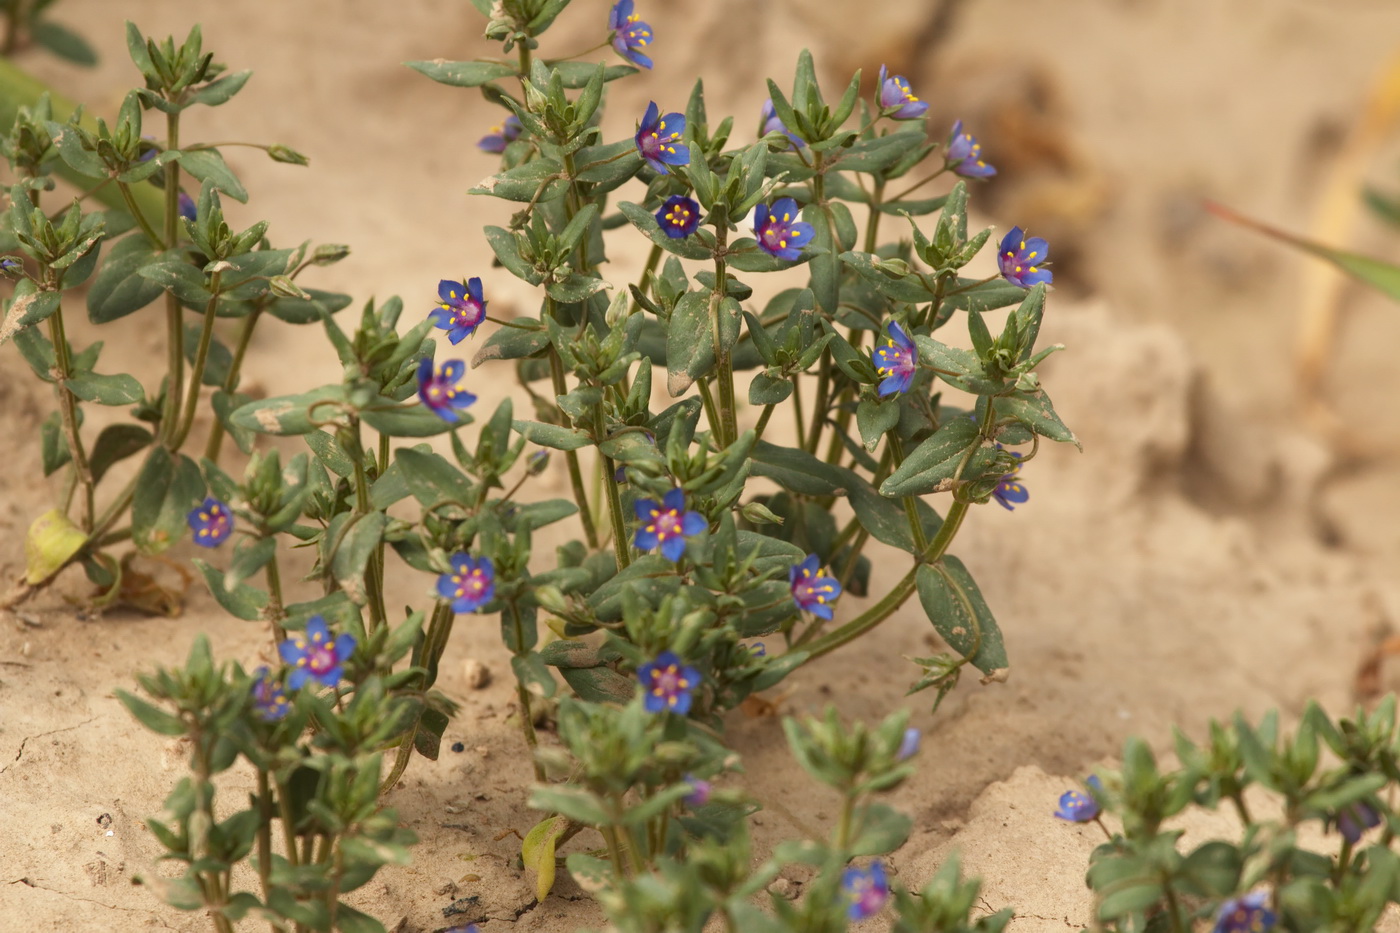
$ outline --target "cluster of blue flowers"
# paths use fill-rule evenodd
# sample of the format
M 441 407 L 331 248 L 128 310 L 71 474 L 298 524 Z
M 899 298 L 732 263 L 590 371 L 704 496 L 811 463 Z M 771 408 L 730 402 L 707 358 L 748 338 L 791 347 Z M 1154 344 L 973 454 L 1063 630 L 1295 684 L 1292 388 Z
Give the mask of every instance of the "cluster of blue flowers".
M 293 635 L 278 645 L 279 655 L 287 667 L 284 687 L 281 672 L 275 674 L 266 667 L 257 669 L 251 691 L 255 710 L 264 721 L 281 720 L 291 708 L 287 690 L 296 691 L 310 684 L 325 687 L 336 688 L 344 676 L 344 666 L 353 654 L 357 643 L 352 635 L 345 633 L 333 636 L 324 618 L 318 615 L 309 618 L 304 632 Z

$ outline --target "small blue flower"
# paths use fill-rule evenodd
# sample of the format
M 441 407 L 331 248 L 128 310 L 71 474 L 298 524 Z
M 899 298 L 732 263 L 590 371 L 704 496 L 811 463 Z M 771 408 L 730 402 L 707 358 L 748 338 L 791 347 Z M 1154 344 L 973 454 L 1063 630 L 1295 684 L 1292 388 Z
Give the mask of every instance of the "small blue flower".
M 646 69 L 651 69 L 654 63 L 650 57 L 639 50 L 648 46 L 653 37 L 652 28 L 634 13 L 634 0 L 619 0 L 611 9 L 608 25 L 612 32 L 611 43 L 618 54 L 633 64 Z
M 226 504 L 213 497 L 208 497 L 187 515 L 187 522 L 194 535 L 194 543 L 202 547 L 213 548 L 219 546 L 231 535 L 234 525 L 233 516 Z
M 449 558 L 452 570 L 439 576 L 437 592 L 440 597 L 450 601 L 454 613 L 460 614 L 474 611 L 492 600 L 494 593 L 494 565 L 488 557 L 473 558 L 462 551 Z
M 701 682 L 701 675 L 697 669 L 686 665 L 670 650 L 662 652 L 654 661 L 642 664 L 637 671 L 638 678 L 646 694 L 645 709 L 649 712 L 660 712 L 668 710 L 684 716 L 691 709 L 692 695 Z
M 982 159 L 980 143 L 971 135 L 963 132 L 962 120 L 957 120 L 953 126 L 950 139 L 945 155 L 945 164 L 951 166 L 954 173 L 966 177 L 983 178 L 997 175 L 997 170 Z
M 848 919 L 855 921 L 861 921 L 876 915 L 884 906 L 890 894 L 885 870 L 880 860 L 874 860 L 867 869 L 860 869 L 854 866 L 847 867 L 843 873 L 841 885 L 842 891 L 848 902 Z
M 884 397 L 908 391 L 917 370 L 918 354 L 917 345 L 895 321 L 891 320 L 886 327 L 887 343 L 876 348 L 873 355 L 877 373 L 885 378 L 877 388 L 878 396 Z
M 435 327 L 446 330 L 450 342 L 455 345 L 473 334 L 486 317 L 481 281 L 479 277 L 473 277 L 465 282 L 450 280 L 441 280 L 439 286 L 439 306 L 429 316 Z
M 197 204 L 195 200 L 182 189 L 178 194 L 178 212 L 180 217 L 191 222 L 195 221 L 197 217 Z
M 660 546 L 661 552 L 669 561 L 678 561 L 685 550 L 685 538 L 700 534 L 708 529 L 708 522 L 699 512 L 685 510 L 685 497 L 682 489 L 676 487 L 665 494 L 661 505 L 652 500 L 639 500 L 634 504 L 635 513 L 642 523 L 636 530 L 633 543 L 639 550 L 650 551 Z
M 813 237 L 815 232 L 812 225 L 795 220 L 800 215 L 794 198 L 780 198 L 770 208 L 764 204 L 757 205 L 754 218 L 754 232 L 759 246 L 765 251 L 779 258 L 789 261 L 798 260 L 801 256 L 801 250 Z
M 826 620 L 833 619 L 833 603 L 840 595 L 842 591 L 840 584 L 835 578 L 820 575 L 820 564 L 817 554 L 809 554 L 803 562 L 790 567 L 789 578 L 791 595 L 798 608 Z
M 686 129 L 686 117 L 679 113 L 660 114 L 657 104 L 653 101 L 649 105 L 635 135 L 635 143 L 641 156 L 653 169 L 662 174 L 669 174 L 669 166 L 683 166 L 690 162 L 689 148 L 680 142 Z
M 697 808 L 705 805 L 708 801 L 712 792 L 712 783 L 687 774 L 684 779 L 692 791 L 682 799 L 688 807 Z
M 1042 267 L 1047 264 L 1048 244 L 1044 238 L 1026 238 L 1023 230 L 1018 226 L 1012 228 L 999 244 L 998 263 L 1002 275 L 1008 282 L 1023 288 L 1029 288 L 1036 284 L 1051 284 L 1053 277 L 1052 272 Z
M 765 135 L 775 132 L 780 132 L 787 136 L 793 149 L 805 148 L 806 142 L 796 135 L 787 127 L 776 113 L 773 102 L 770 98 L 765 103 L 762 110 L 762 117 L 763 123 L 761 133 Z
M 508 144 L 519 137 L 523 129 L 522 123 L 517 116 L 511 113 L 501 124 L 492 127 L 489 133 L 478 141 L 478 148 L 485 152 L 498 154 L 503 152 Z
M 323 617 L 317 614 L 308 620 L 305 632 L 296 634 L 278 645 L 279 653 L 284 662 L 293 667 L 286 684 L 291 690 L 299 690 L 310 680 L 323 686 L 335 687 L 342 678 L 344 664 L 354 652 L 356 641 L 353 636 L 343 633 L 333 640 Z
M 1335 824 L 1339 832 L 1347 842 L 1354 845 L 1368 829 L 1381 825 L 1382 817 L 1370 804 L 1363 800 L 1354 802 L 1340 809 L 1335 815 Z
M 1019 479 L 1021 465 L 1019 461 L 1007 474 L 1003 475 L 992 492 L 992 496 L 1004 507 L 1009 510 L 1014 510 L 1014 504 L 1025 503 L 1029 497 L 1028 490 L 1022 485 Z M 1023 455 L 1019 452 L 1010 452 L 1019 459 Z M 997 449 L 1004 449 L 1001 445 L 997 444 Z
M 1277 917 L 1274 911 L 1269 908 L 1269 894 L 1265 891 L 1258 891 L 1233 899 L 1226 900 L 1221 906 L 1217 914 L 1213 933 L 1264 933 L 1275 925 Z
M 889 115 L 896 119 L 913 119 L 924 115 L 928 109 L 928 104 L 914 95 L 907 79 L 901 75 L 889 76 L 886 67 L 882 64 L 879 75 L 879 104 L 883 111 L 895 108 Z
M 767 654 L 766 645 L 762 642 L 754 642 L 749 647 L 751 654 L 755 657 L 765 657 Z
M 677 239 L 688 237 L 698 228 L 700 220 L 700 205 L 694 200 L 683 195 L 674 195 L 666 200 L 655 216 L 660 229 L 670 238 Z
M 0 274 L 11 275 L 17 275 L 23 272 L 23 262 L 17 258 L 10 255 L 5 257 L 0 257 Z
M 1071 790 L 1064 793 L 1059 800 L 1059 806 L 1054 812 L 1054 816 L 1072 822 L 1088 822 L 1097 818 L 1101 811 L 1100 805 L 1095 797 L 1076 790 Z M 1086 785 L 1096 794 L 1102 794 L 1102 785 L 1096 774 L 1086 779 Z
M 919 750 L 921 738 L 921 733 L 919 729 L 910 727 L 905 730 L 897 756 L 898 761 L 904 761 L 914 756 Z
M 434 361 L 427 356 L 420 360 L 417 373 L 418 395 L 424 405 L 445 421 L 455 424 L 463 420 L 458 410 L 467 408 L 477 400 L 477 396 L 455 386 L 465 373 L 465 364 L 460 360 L 449 360 L 434 374 Z
M 255 710 L 261 719 L 268 722 L 282 720 L 286 715 L 291 707 L 285 691 L 276 678 L 272 676 L 268 668 L 264 666 L 255 670 L 255 680 L 251 688 Z

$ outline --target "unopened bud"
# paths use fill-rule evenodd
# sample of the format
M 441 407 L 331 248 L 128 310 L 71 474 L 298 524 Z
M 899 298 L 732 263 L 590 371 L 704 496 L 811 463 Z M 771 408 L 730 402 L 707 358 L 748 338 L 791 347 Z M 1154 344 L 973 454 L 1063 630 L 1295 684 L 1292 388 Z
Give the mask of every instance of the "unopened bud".
M 741 506 L 741 513 L 744 519 L 754 524 L 783 524 L 783 519 L 761 503 L 751 502 Z
M 548 466 L 550 457 L 549 452 L 545 450 L 538 450 L 529 455 L 527 459 L 526 468 L 527 475 L 532 476 L 537 476 L 543 473 Z
M 322 244 L 315 249 L 312 255 L 312 264 L 324 266 L 333 264 L 342 260 L 350 254 L 350 246 L 341 244 Z
M 891 258 L 879 261 L 875 264 L 877 268 L 897 276 L 906 276 L 909 272 L 909 264 L 900 258 Z
M 0 274 L 8 278 L 17 278 L 23 274 L 24 269 L 22 261 L 14 257 L 7 256 L 0 259 Z
M 286 275 L 276 275 L 269 279 L 270 289 L 275 296 L 282 297 L 298 298 L 305 300 L 311 300 L 311 295 L 301 288 Z
M 549 612 L 564 617 L 569 611 L 568 600 L 558 587 L 547 584 L 534 588 L 534 597 L 539 606 Z
M 308 157 L 299 152 L 284 145 L 277 144 L 267 147 L 267 153 L 274 161 L 303 166 L 309 165 Z

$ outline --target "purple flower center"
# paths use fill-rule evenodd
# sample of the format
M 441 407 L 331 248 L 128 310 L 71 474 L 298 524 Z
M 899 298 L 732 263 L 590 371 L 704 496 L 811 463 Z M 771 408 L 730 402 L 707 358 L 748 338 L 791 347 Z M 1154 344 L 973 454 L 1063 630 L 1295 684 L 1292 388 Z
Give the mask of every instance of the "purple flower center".
M 1038 251 L 1028 251 L 1026 241 L 1022 239 L 1016 251 L 1006 250 L 1003 255 L 1003 267 L 1014 267 L 1014 272 L 1018 274 L 1027 271 L 1034 273 L 1038 271 L 1036 261 L 1039 256 Z
M 461 598 L 467 595 L 469 590 L 474 597 L 480 595 L 484 589 L 485 583 L 480 570 L 472 570 L 468 576 L 454 575 L 450 578 L 456 586 L 455 594 L 456 598 Z
M 674 509 L 664 511 L 656 510 L 652 511 L 652 522 L 647 527 L 646 531 L 655 533 L 659 541 L 664 542 L 670 538 L 681 535 L 682 520 L 679 511 Z
M 336 666 L 338 659 L 333 646 L 329 644 L 321 643 L 312 646 L 307 653 L 308 668 L 315 674 L 324 674 Z
M 765 245 L 772 250 L 787 249 L 787 237 L 791 234 L 785 222 L 791 217 L 785 214 L 784 221 L 770 220 L 764 227 L 760 234 Z
M 678 665 L 669 665 L 664 668 L 654 670 L 652 674 L 652 689 L 655 696 L 667 698 L 669 704 L 674 705 L 679 694 L 689 689 L 691 685 L 682 673 Z
M 692 216 L 691 212 L 687 206 L 683 204 L 677 204 L 670 209 L 665 215 L 666 221 L 676 227 L 683 227 L 687 225 Z

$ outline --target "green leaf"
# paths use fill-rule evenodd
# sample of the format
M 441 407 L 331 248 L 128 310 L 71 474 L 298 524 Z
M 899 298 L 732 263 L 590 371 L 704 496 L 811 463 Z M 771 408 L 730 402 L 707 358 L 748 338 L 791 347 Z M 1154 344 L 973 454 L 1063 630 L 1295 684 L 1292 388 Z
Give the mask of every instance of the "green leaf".
M 524 867 L 535 875 L 535 893 L 537 901 L 543 901 L 552 889 L 556 873 L 555 851 L 558 838 L 570 824 L 566 817 L 555 815 L 535 825 L 523 838 L 521 850 L 521 860 Z
M 216 149 L 182 150 L 179 164 L 192 176 L 202 182 L 209 182 L 213 187 L 241 203 L 246 203 L 248 199 L 248 192 L 227 165 L 222 156 Z
M 749 402 L 753 405 L 760 405 L 779 404 L 787 399 L 793 393 L 793 384 L 791 380 L 772 376 L 765 372 L 756 374 L 750 384 L 749 393 Z
M 1018 391 L 1011 395 L 995 398 L 994 404 L 998 419 L 1005 418 L 1015 418 L 1039 434 L 1052 440 L 1072 443 L 1082 451 L 1082 445 L 1070 429 L 1062 422 L 1044 391 L 1040 390 L 1033 393 Z
M 540 422 L 516 420 L 512 422 L 513 429 L 527 440 L 540 446 L 557 450 L 568 451 L 580 449 L 593 443 L 590 437 L 582 432 L 569 428 Z
M 945 556 L 935 564 L 920 566 L 916 578 L 918 593 L 925 613 L 943 639 L 984 674 L 983 682 L 1005 680 L 1009 665 L 1002 634 L 975 582 L 960 560 L 951 556 Z
M 439 83 L 455 87 L 476 87 L 491 81 L 513 76 L 517 73 L 514 66 L 498 62 L 482 61 L 447 61 L 439 59 L 431 61 L 408 61 L 405 65 Z
M 908 455 L 901 466 L 884 481 L 879 489 L 882 495 L 894 498 L 943 491 L 954 478 L 969 449 L 974 449 L 962 473 L 962 478 L 974 479 L 982 476 L 991 465 L 996 453 L 994 446 L 984 446 L 978 427 L 969 417 L 956 417 L 947 421 Z
M 830 464 L 800 449 L 782 447 L 760 440 L 755 445 L 751 454 L 753 475 L 769 477 L 785 489 L 802 495 L 823 496 L 843 495 L 851 483 L 853 473 Z
M 267 594 L 253 587 L 240 583 L 230 591 L 226 586 L 224 573 L 201 559 L 195 559 L 193 562 L 204 578 L 209 591 L 221 607 L 237 618 L 247 621 L 256 621 L 262 619 L 262 612 L 268 601 Z
M 44 19 L 30 24 L 29 31 L 32 39 L 57 56 L 79 65 L 92 66 L 98 62 L 98 56 L 92 46 L 79 35 L 66 27 L 50 20 Z
M 158 554 L 167 549 L 182 536 L 189 511 L 203 499 L 206 487 L 197 465 L 191 458 L 178 454 L 172 454 L 163 447 L 153 447 L 148 455 L 138 476 L 132 507 L 132 540 L 143 553 Z
M 900 419 L 900 400 L 896 396 L 884 399 L 862 399 L 857 407 L 856 418 L 863 444 L 868 451 L 874 451 L 884 435 L 898 424 Z
M 233 589 L 262 569 L 276 556 L 276 542 L 275 537 L 253 538 L 244 537 L 235 545 L 229 568 L 225 575 L 224 586 L 227 591 Z
M 840 254 L 839 258 L 872 284 L 882 295 L 893 300 L 914 303 L 929 302 L 934 296 L 934 291 L 913 274 L 899 274 L 883 265 L 883 261 L 874 254 L 853 251 Z
M 354 472 L 354 462 L 331 433 L 323 430 L 313 430 L 304 435 L 304 440 L 324 466 L 330 471 L 343 478 L 350 478 Z
M 40 425 L 41 452 L 41 463 L 44 476 L 49 476 L 71 461 L 71 453 L 67 445 L 60 413 L 56 411 L 50 413 Z
M 674 239 L 661 230 L 652 212 L 632 202 L 619 202 L 618 209 L 655 244 L 668 252 L 687 259 L 706 260 L 711 258 L 711 251 L 707 248 L 694 236 Z
M 860 827 L 860 831 L 850 845 L 850 854 L 856 856 L 868 856 L 883 855 L 894 851 L 906 842 L 913 826 L 911 818 L 884 804 L 874 803 L 865 806 L 856 811 L 855 825 Z
M 338 586 L 358 605 L 364 605 L 367 598 L 364 577 L 369 560 L 381 542 L 388 518 L 384 512 L 371 512 L 366 514 L 350 517 L 347 522 L 348 526 L 335 544 L 335 550 L 330 562 L 330 570 Z
M 390 405 L 380 408 L 366 408 L 361 410 L 361 418 L 365 423 L 381 433 L 394 437 L 428 437 L 444 433 L 452 429 L 455 425 L 446 421 L 425 406 L 415 404 L 410 406 Z M 471 416 L 458 411 L 459 421 L 456 426 L 463 426 L 472 422 Z
M 667 390 L 672 397 L 681 396 L 697 379 L 708 375 L 715 367 L 714 323 L 711 317 L 711 294 L 706 290 L 689 291 L 678 300 L 666 329 L 666 356 L 668 373 Z M 733 299 L 725 298 L 720 307 L 720 337 L 726 346 L 733 346 L 739 335 L 739 305 Z
M 148 240 L 140 233 L 122 238 L 108 251 L 106 259 L 88 291 L 87 306 L 89 319 L 96 324 L 108 323 L 142 309 L 158 298 L 164 291 L 162 287 L 140 275 L 140 270 L 154 261 L 155 255 Z
M 548 64 L 551 72 L 559 75 L 564 87 L 570 89 L 583 88 L 594 75 L 598 65 L 585 62 L 559 61 Z M 603 82 L 609 82 L 638 72 L 638 68 L 628 65 L 609 65 L 604 69 Z
M 859 478 L 849 488 L 847 493 L 854 512 L 863 529 L 878 541 L 913 554 L 919 553 L 911 532 L 908 518 L 901 505 L 880 495 L 865 480 Z M 932 540 L 943 523 L 937 512 L 921 499 L 916 499 L 916 509 L 926 540 Z
M 77 373 L 62 382 L 74 395 L 83 400 L 105 405 L 127 405 L 141 401 L 144 393 L 140 383 L 132 376 L 125 374 L 102 375 L 91 372 Z
M 631 592 L 654 606 L 665 596 L 676 591 L 680 584 L 680 579 L 675 570 L 675 564 L 659 554 L 649 554 L 640 558 L 599 586 L 589 598 L 589 604 L 602 621 L 612 621 L 621 617 L 624 589 Z
M 465 475 L 445 458 L 436 453 L 419 451 L 411 448 L 401 448 L 396 451 L 395 461 L 410 492 L 424 508 L 429 509 L 452 502 L 466 509 L 473 502 L 472 485 Z
M 551 697 L 555 694 L 557 685 L 548 668 L 538 652 L 531 651 L 512 656 L 511 665 L 518 682 L 530 692 L 541 697 Z
M 424 757 L 436 761 L 439 755 L 442 737 L 449 723 L 448 716 L 441 711 L 430 707 L 425 707 L 422 712 L 414 734 L 415 749 Z
M 561 785 L 537 785 L 532 788 L 528 803 L 530 808 L 559 814 L 575 822 L 591 826 L 606 826 L 610 821 L 601 800 L 591 792 L 582 787 Z
M 538 326 L 538 320 L 521 317 L 514 320 L 518 323 L 532 325 L 527 327 L 500 326 L 481 346 L 472 360 L 472 368 L 477 367 L 487 361 L 497 359 L 521 359 L 529 357 L 545 349 L 549 344 L 549 334 Z
M 305 288 L 306 293 L 310 296 L 310 300 L 293 297 L 280 297 L 266 305 L 268 313 L 288 323 L 299 325 L 320 322 L 328 314 L 334 314 L 349 306 L 352 298 L 348 295 L 312 288 Z
M 89 456 L 90 468 L 95 482 L 100 480 L 110 466 L 143 450 L 153 442 L 153 434 L 145 428 L 132 424 L 114 424 L 104 428 L 93 445 Z
M 62 511 L 53 509 L 36 518 L 27 531 L 25 542 L 26 582 L 33 586 L 43 583 L 68 564 L 87 542 L 87 536 L 70 521 Z
M 207 84 L 192 91 L 186 99 L 187 104 L 196 103 L 211 107 L 218 106 L 226 102 L 240 90 L 252 75 L 252 71 L 245 70 L 240 72 L 226 73 Z
M 137 720 L 148 729 L 159 734 L 169 736 L 183 736 L 186 730 L 182 721 L 176 716 L 161 710 L 148 702 L 119 689 L 114 691 L 118 699 Z
M 283 435 L 304 435 L 322 426 L 311 421 L 313 415 L 318 421 L 329 422 L 340 410 L 340 404 L 345 402 L 345 387 L 338 385 L 327 385 L 303 394 L 276 397 L 246 404 L 233 411 L 229 417 L 230 423 L 237 427 L 266 434 Z
M 592 668 L 559 669 L 561 674 L 570 687 L 580 699 L 590 702 L 601 703 L 626 703 L 635 693 L 637 683 L 635 679 L 626 677 L 608 667 L 601 666 Z
M 490 195 L 508 200 L 527 203 L 533 200 L 543 204 L 562 196 L 567 189 L 561 164 L 553 159 L 539 158 L 487 178 L 469 190 L 470 194 Z
M 61 304 L 60 292 L 52 291 L 35 292 L 30 284 L 22 283 L 17 288 L 0 329 L 0 344 L 23 328 L 44 321 L 59 309 Z

